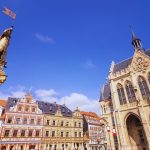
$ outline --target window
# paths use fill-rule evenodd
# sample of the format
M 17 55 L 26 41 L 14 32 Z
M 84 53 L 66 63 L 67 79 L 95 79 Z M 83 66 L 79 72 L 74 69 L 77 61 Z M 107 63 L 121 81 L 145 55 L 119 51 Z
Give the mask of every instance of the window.
M 20 122 L 20 118 L 16 118 L 16 124 L 19 124 Z
M 74 123 L 74 127 L 76 127 L 77 123 L 75 121 Z
M 41 123 L 41 118 L 38 118 L 37 123 L 39 126 Z
M 8 137 L 9 135 L 10 130 L 5 130 L 5 132 L 4 136 Z
M 49 135 L 49 131 L 46 131 L 46 137 L 50 136 Z
M 52 111 L 52 105 L 50 105 L 50 111 Z
M 7 121 L 7 123 L 12 123 L 12 117 L 9 117 Z
M 66 137 L 69 137 L 69 132 L 66 132 Z
M 47 120 L 47 125 L 51 124 L 50 123 L 50 120 Z
M 81 127 L 81 123 L 79 123 L 79 127 Z
M 29 107 L 26 107 L 25 110 L 27 113 L 29 111 Z
M 34 124 L 34 119 L 31 119 L 30 122 L 30 124 Z
M 143 99 L 146 99 L 150 97 L 150 92 L 147 85 L 146 80 L 145 81 L 144 77 L 140 76 L 138 79 L 138 82 L 140 89 Z
M 77 132 L 75 132 L 75 137 L 77 137 Z
M 80 133 L 82 132 L 79 132 L 79 136 L 80 138 L 82 134 Z
M 130 81 L 126 81 L 126 87 L 125 85 L 127 95 L 128 97 L 129 102 L 131 103 L 136 100 L 136 98 L 134 90 L 131 82 Z
M 35 108 L 33 106 L 32 111 L 33 112 L 35 112 Z
M 63 132 L 61 132 L 61 137 L 63 137 Z
M 52 131 L 52 137 L 55 137 L 55 131 Z
M 66 126 L 68 127 L 69 126 L 69 122 L 66 122 Z
M 29 136 L 32 136 L 32 132 L 34 131 L 30 130 L 29 131 Z
M 39 136 L 40 131 L 38 130 L 36 130 L 36 136 Z
M 21 111 L 22 109 L 22 107 L 20 106 L 18 106 L 18 111 Z
M 120 105 L 126 104 L 127 102 L 126 103 L 126 99 L 125 95 L 124 90 L 121 84 L 118 84 L 117 86 L 117 90 L 120 103 Z
M 61 122 L 61 126 L 63 126 L 64 122 L 62 120 Z
M 18 130 L 14 130 L 13 132 L 13 136 L 17 136 Z
M 27 124 L 27 118 L 24 118 L 23 120 L 23 124 Z
M 24 137 L 25 135 L 25 130 L 22 130 L 21 133 L 21 137 Z
M 55 127 L 55 121 L 53 119 L 53 124 Z

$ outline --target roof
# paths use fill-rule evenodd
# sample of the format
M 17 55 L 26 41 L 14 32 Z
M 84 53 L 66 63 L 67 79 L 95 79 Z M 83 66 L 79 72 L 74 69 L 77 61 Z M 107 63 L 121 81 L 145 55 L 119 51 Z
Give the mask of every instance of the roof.
M 80 113 L 84 116 L 92 117 L 93 118 L 100 119 L 100 117 L 94 112 L 89 112 L 81 111 Z
M 109 84 L 105 84 L 102 88 L 100 95 L 100 100 L 98 101 L 107 100 L 111 98 L 111 94 L 110 85 Z
M 72 116 L 72 111 L 64 105 L 59 105 L 55 103 L 50 103 L 41 101 L 37 101 L 38 103 L 39 109 L 42 110 L 43 113 L 46 114 L 55 115 L 58 109 L 62 110 L 61 111 L 61 113 L 63 116 L 70 117 Z
M 113 72 L 114 73 L 115 73 L 122 70 L 126 68 L 131 64 L 132 60 L 132 58 L 130 58 L 128 59 L 123 61 L 119 63 L 114 65 Z M 149 48 L 146 52 L 145 50 L 145 54 L 149 56 L 150 56 L 150 50 Z
M 5 107 L 7 103 L 7 100 L 0 100 L 0 106 Z
M 43 113 L 46 114 L 55 115 L 58 109 L 60 109 L 63 116 L 70 117 L 72 116 L 72 111 L 64 105 L 59 105 L 55 103 L 50 103 L 41 101 L 37 101 L 39 109 L 42 110 Z M 10 109 L 8 108 L 15 106 L 20 99 L 18 98 L 10 98 L 9 96 L 6 107 L 6 111 Z

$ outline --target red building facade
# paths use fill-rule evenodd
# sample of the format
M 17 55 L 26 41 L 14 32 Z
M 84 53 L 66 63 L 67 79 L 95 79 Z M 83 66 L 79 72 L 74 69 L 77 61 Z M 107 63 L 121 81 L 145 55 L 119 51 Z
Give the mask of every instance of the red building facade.
M 3 150 L 8 150 L 6 149 L 13 150 L 21 150 L 28 149 L 26 150 L 36 149 L 40 150 L 41 148 L 41 142 L 43 123 L 43 118 L 42 111 L 38 108 L 38 104 L 37 102 L 33 100 L 31 95 L 26 95 L 25 98 L 20 99 L 12 98 L 8 98 L 7 104 L 5 110 L 5 117 L 4 122 L 3 122 L 1 127 L 0 144 L 0 149 Z

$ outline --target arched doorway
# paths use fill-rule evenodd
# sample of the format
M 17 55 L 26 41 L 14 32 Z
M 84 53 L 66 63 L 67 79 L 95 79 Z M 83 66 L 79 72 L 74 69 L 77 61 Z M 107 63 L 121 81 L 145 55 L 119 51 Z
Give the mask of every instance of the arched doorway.
M 132 150 L 148 150 L 146 144 L 147 146 L 147 141 L 144 130 L 142 124 L 140 120 L 136 115 L 132 114 L 131 114 L 127 117 L 126 122 L 127 129 L 128 131 L 129 141 L 132 147 Z

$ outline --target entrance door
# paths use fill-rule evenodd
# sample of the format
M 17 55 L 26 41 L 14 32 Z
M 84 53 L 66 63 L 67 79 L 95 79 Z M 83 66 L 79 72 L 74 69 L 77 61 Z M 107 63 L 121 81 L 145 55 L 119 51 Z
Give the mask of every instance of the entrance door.
M 132 150 L 148 150 L 146 145 L 147 141 L 144 131 L 142 124 L 139 118 L 132 114 L 130 115 L 129 115 L 126 121 L 127 128 L 128 132 L 129 140 L 132 147 Z

